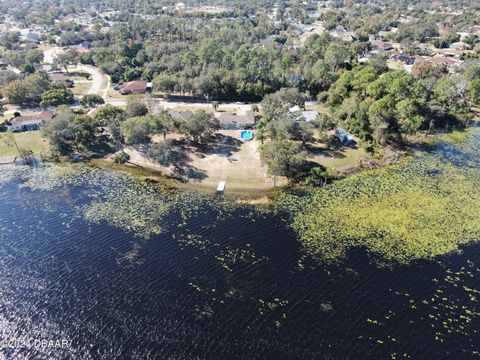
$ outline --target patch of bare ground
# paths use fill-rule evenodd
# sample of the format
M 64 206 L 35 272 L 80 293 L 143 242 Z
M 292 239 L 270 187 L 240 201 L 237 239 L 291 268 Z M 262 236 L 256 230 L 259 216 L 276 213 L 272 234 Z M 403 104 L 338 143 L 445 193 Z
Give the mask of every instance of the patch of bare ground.
M 195 142 L 188 140 L 177 134 L 171 134 L 166 137 L 172 140 L 173 149 L 178 155 L 174 164 L 167 166 L 163 166 L 147 158 L 145 147 L 128 147 L 124 150 L 130 155 L 129 163 L 139 167 L 156 170 L 181 181 L 188 188 L 204 189 L 209 191 L 216 188 L 220 181 L 226 181 L 228 193 L 245 190 L 254 191 L 265 190 L 273 188 L 273 179 L 267 175 L 267 166 L 262 163 L 258 147 L 259 143 L 253 140 L 244 142 L 240 138 L 240 132 L 235 130 L 225 130 L 214 134 L 203 142 Z M 277 180 L 277 187 L 287 184 L 285 179 Z M 152 139 L 155 142 L 163 139 L 163 136 L 156 136 Z

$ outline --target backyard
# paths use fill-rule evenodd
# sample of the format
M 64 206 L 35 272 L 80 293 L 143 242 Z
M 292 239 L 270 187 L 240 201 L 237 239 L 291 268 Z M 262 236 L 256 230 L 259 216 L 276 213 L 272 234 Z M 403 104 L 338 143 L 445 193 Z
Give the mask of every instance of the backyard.
M 49 151 L 49 145 L 46 139 L 41 136 L 41 131 L 28 131 L 30 132 L 14 133 L 13 135 L 20 149 L 28 149 L 32 150 L 36 154 L 45 153 Z M 13 155 L 18 155 L 18 152 L 15 146 L 9 146 L 6 141 L 6 135 L 1 133 L 0 134 L 0 157 L 4 156 Z

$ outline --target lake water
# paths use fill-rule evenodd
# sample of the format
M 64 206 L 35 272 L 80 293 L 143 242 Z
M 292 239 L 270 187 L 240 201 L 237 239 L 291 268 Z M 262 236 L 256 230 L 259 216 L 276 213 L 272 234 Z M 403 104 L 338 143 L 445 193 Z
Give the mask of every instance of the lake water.
M 175 201 L 140 187 L 130 193 L 134 183 L 123 176 L 98 172 L 72 176 L 51 175 L 52 169 L 21 170 L 4 167 L 0 172 L 0 359 L 431 359 L 461 359 L 478 358 L 480 349 L 480 245 L 472 244 L 464 248 L 462 253 L 445 256 L 432 261 L 418 261 L 408 265 L 389 265 L 360 249 L 350 251 L 346 259 L 336 264 L 326 264 L 306 256 L 297 238 L 280 216 L 246 207 L 227 206 L 216 200 L 183 195 Z M 139 204 L 135 191 L 148 193 Z M 139 220 L 133 223 L 128 220 L 136 212 Z M 47 346 L 45 340 L 66 342 L 62 345 L 52 342 Z M 156 225 L 162 228 L 149 232 Z

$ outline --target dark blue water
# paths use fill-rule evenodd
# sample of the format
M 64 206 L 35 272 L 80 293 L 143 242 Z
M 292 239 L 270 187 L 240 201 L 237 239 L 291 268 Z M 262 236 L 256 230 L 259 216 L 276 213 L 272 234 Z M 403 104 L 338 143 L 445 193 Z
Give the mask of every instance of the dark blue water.
M 461 359 L 478 358 L 480 347 L 480 245 L 473 244 L 454 254 L 432 261 L 421 261 L 407 265 L 386 264 L 361 249 L 351 251 L 346 260 L 338 264 L 325 264 L 306 257 L 295 235 L 275 215 L 244 208 L 223 209 L 221 205 L 208 202 L 192 210 L 185 224 L 181 225 L 179 209 L 172 210 L 162 221 L 164 231 L 147 239 L 104 222 L 95 225 L 79 215 L 79 209 L 92 200 L 85 196 L 90 184 L 56 186 L 46 191 L 22 186 L 23 178 L 13 178 L 0 188 L 0 358 L 11 359 L 392 359 Z M 66 341 L 63 346 L 42 346 L 41 340 Z

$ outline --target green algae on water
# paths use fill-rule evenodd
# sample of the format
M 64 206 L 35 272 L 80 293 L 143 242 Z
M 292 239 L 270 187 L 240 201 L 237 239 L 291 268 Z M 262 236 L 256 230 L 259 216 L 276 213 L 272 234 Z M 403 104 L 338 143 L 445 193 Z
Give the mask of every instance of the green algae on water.
M 480 132 L 475 130 L 470 138 L 461 145 L 445 144 L 435 153 L 417 157 L 404 164 L 354 175 L 320 189 L 311 191 L 307 196 L 297 196 L 293 194 L 284 194 L 278 201 L 278 205 L 292 209 L 292 227 L 296 230 L 303 245 L 308 253 L 326 260 L 337 260 L 343 258 L 348 250 L 353 247 L 362 247 L 387 259 L 405 263 L 418 259 L 429 259 L 458 250 L 461 245 L 480 239 L 480 147 Z

